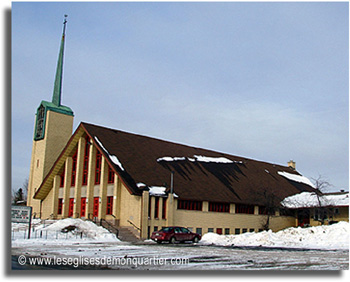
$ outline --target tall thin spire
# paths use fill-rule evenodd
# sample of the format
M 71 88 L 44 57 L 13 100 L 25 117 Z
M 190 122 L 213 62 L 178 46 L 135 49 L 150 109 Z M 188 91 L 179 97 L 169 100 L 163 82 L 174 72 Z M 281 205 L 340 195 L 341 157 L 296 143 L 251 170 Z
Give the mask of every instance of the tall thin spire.
M 58 107 L 61 106 L 61 99 L 62 85 L 63 65 L 64 50 L 65 34 L 67 19 L 67 15 L 64 15 L 63 30 L 61 42 L 60 49 L 57 66 L 56 73 L 54 88 L 52 100 L 52 103 Z

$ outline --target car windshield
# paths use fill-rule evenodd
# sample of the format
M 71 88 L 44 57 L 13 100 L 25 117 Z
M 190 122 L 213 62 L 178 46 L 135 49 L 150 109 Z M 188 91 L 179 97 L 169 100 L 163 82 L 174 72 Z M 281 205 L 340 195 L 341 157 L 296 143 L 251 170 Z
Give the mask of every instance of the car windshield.
M 159 232 L 169 232 L 173 229 L 170 227 L 166 227 L 162 228 Z

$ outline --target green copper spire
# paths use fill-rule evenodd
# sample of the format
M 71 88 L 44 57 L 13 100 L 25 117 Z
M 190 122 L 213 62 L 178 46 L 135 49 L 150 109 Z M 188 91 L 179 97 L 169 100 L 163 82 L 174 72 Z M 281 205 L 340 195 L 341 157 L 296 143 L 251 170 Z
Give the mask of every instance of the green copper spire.
M 63 32 L 61 42 L 60 49 L 57 66 L 55 81 L 53 94 L 52 101 L 52 102 L 55 106 L 60 107 L 61 105 L 61 99 L 62 85 L 63 65 L 64 50 L 65 32 L 67 20 L 66 21 L 67 15 L 63 16 L 65 17 L 63 24 Z

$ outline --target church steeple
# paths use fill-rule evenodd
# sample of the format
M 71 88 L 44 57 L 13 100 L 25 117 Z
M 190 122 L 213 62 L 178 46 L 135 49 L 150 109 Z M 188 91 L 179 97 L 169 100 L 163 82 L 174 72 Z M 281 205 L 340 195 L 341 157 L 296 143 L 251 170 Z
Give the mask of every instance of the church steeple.
M 34 137 L 32 151 L 31 165 L 28 186 L 28 205 L 33 207 L 33 212 L 40 217 L 41 211 L 40 201 L 33 198 L 36 190 L 50 170 L 52 166 L 71 136 L 73 127 L 74 113 L 70 108 L 61 104 L 62 85 L 63 63 L 65 36 L 65 32 L 67 20 L 65 15 L 63 26 L 63 31 L 60 48 L 57 66 L 52 102 L 43 100 L 37 109 L 35 122 Z
M 57 65 L 56 74 L 54 88 L 52 100 L 52 102 L 55 106 L 60 107 L 61 105 L 62 82 L 63 70 L 64 47 L 65 41 L 65 34 L 67 19 L 66 20 L 67 16 L 66 14 L 64 17 L 62 38 L 61 41 L 60 50 Z

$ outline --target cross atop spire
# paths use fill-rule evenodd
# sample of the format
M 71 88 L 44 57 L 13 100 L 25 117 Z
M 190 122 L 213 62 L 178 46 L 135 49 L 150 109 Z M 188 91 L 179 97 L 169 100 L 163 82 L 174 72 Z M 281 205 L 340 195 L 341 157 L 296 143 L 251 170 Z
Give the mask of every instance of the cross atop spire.
M 52 100 L 52 103 L 58 107 L 62 106 L 61 105 L 62 82 L 63 68 L 64 47 L 65 35 L 65 34 L 67 19 L 68 15 L 64 15 L 63 30 L 61 42 L 60 49 L 57 66 L 56 73 L 54 88 Z

